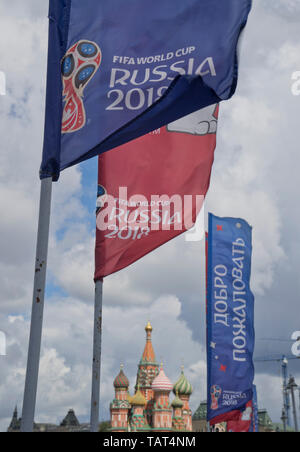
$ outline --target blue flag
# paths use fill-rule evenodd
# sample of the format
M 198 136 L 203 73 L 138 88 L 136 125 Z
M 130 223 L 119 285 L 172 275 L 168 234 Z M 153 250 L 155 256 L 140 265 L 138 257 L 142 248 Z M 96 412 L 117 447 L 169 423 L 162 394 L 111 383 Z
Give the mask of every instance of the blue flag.
M 208 252 L 207 279 L 207 358 L 208 376 L 207 381 L 208 419 L 212 424 L 230 420 L 238 420 L 241 411 L 252 398 L 253 394 L 253 389 L 254 368 L 252 359 L 254 346 L 254 298 L 250 288 L 251 255 L 252 249 L 251 241 L 252 229 L 245 220 L 233 218 L 219 218 L 209 213 Z
M 160 0 L 157 5 L 145 0 L 50 0 L 48 66 L 45 128 L 43 155 L 40 174 L 41 178 L 50 177 L 57 181 L 61 170 L 127 142 L 200 109 L 231 97 L 235 90 L 237 81 L 237 59 L 236 50 L 241 30 L 245 27 L 252 0 Z
M 252 432 L 259 432 L 258 411 L 258 405 L 257 392 L 256 385 L 253 385 L 253 400 L 252 398 L 253 411 L 252 422 L 251 427 L 249 431 Z

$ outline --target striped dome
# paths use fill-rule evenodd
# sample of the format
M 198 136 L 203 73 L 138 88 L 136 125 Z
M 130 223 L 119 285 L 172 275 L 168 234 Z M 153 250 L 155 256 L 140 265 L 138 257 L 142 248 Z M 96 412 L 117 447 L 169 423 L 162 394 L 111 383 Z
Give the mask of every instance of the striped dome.
M 124 373 L 122 367 L 121 367 L 120 371 L 116 378 L 115 379 L 113 384 L 115 388 L 128 388 L 129 386 L 129 381 L 128 379 Z
M 175 384 L 173 388 L 173 391 L 176 396 L 177 392 L 179 395 L 191 395 L 193 391 L 192 385 L 189 383 L 184 374 L 183 370 L 182 369 L 181 375 L 177 382 Z
M 162 368 L 161 369 L 159 373 L 152 383 L 152 389 L 155 391 L 171 391 L 173 386 L 171 382 L 165 374 Z

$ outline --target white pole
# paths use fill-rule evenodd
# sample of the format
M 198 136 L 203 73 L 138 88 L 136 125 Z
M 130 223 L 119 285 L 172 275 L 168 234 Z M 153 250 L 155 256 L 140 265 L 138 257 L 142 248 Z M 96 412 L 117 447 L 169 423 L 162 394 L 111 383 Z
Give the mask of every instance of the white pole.
M 27 363 L 27 367 L 24 394 L 21 427 L 21 432 L 31 432 L 33 428 L 36 400 L 38 378 L 42 330 L 44 301 L 46 275 L 48 244 L 51 203 L 52 185 L 52 177 L 41 180 L 41 185 L 39 215 L 35 268 L 32 309 L 30 334 Z
M 99 428 L 99 412 L 100 390 L 100 381 L 101 359 L 101 347 L 102 325 L 102 314 L 103 282 L 99 280 L 95 282 L 95 296 L 94 319 L 94 329 L 93 352 L 92 379 L 91 411 L 91 415 L 90 422 L 91 423 L 90 430 L 92 432 L 98 432 Z

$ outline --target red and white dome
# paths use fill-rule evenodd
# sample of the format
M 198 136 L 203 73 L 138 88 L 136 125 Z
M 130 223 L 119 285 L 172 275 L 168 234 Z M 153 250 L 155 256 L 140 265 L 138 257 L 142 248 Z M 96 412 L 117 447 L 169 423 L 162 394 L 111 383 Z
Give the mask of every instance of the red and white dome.
M 159 373 L 152 383 L 152 389 L 155 391 L 171 391 L 173 388 L 173 386 L 171 382 L 167 376 L 165 374 L 162 368 L 161 369 Z

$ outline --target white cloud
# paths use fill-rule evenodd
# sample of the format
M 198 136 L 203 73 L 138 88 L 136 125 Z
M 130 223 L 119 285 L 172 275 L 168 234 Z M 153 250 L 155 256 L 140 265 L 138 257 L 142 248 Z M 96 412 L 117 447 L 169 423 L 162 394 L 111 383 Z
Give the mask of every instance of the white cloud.
M 264 408 L 267 409 L 270 416 L 273 422 L 281 422 L 280 419 L 282 412 L 282 404 L 283 406 L 282 397 L 282 380 L 279 375 L 272 375 L 265 373 L 257 374 L 255 381 L 257 387 L 258 399 L 258 405 L 260 409 Z
M 300 5 L 298 1 L 299 0 L 272 0 L 271 2 L 268 0 L 263 0 L 263 6 L 268 10 L 266 11 L 271 11 L 277 13 L 280 17 L 284 17 L 290 21 L 295 21 L 299 20 L 300 16 Z
M 89 230 L 84 226 L 77 223 L 72 227 L 70 224 L 70 228 L 61 241 L 54 240 L 51 247 L 52 254 L 50 258 L 51 269 L 57 284 L 69 294 L 83 299 L 90 303 L 93 299 L 94 289 L 93 277 L 94 259 L 94 238 L 90 236 Z

